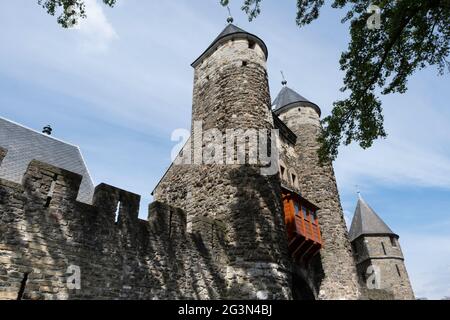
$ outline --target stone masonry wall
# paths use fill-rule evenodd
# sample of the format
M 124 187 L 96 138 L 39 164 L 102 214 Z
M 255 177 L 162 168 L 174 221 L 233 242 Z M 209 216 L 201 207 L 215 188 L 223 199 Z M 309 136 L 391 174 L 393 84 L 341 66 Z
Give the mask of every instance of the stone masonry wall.
M 308 267 L 316 285 L 319 299 L 356 299 L 360 297 L 360 292 L 355 264 L 352 254 L 351 247 L 341 205 L 333 168 L 331 164 L 321 166 L 318 161 L 317 151 L 319 147 L 317 139 L 321 131 L 320 118 L 315 109 L 305 104 L 301 104 L 282 112 L 279 116 L 298 137 L 295 152 L 298 156 L 298 160 L 290 163 L 299 175 L 299 189 L 303 197 L 307 199 L 319 207 L 318 215 L 324 246 Z
M 103 184 L 96 187 L 93 206 L 75 201 L 82 176 L 34 160 L 30 165 L 21 185 L 0 179 L 0 299 L 200 299 L 223 298 L 224 279 L 218 271 L 211 251 L 204 245 L 203 238 L 186 232 L 186 216 L 183 211 L 158 202 L 151 204 L 149 210 L 149 221 L 137 219 L 140 196 Z M 69 266 L 78 266 L 81 272 L 81 290 L 67 288 L 67 282 L 74 271 Z M 117 219 L 115 212 L 119 207 Z
M 368 290 L 366 285 L 368 267 L 372 266 L 379 269 L 379 290 L 385 291 L 391 294 L 394 299 L 414 299 L 414 295 L 405 265 L 401 248 L 397 238 L 395 238 L 395 246 L 392 245 L 390 237 L 386 236 L 378 236 L 377 235 L 360 237 L 353 242 L 358 272 L 362 286 L 366 288 L 366 292 L 369 296 L 373 290 Z
M 208 238 L 212 230 L 217 230 L 223 242 L 215 239 L 205 240 L 205 245 L 214 251 L 214 257 L 222 267 L 220 273 L 225 279 L 225 290 L 221 295 L 238 299 L 259 296 L 277 299 L 286 299 L 291 297 L 290 286 L 290 268 L 287 250 L 287 242 L 282 208 L 279 175 L 267 176 L 260 175 L 261 164 L 203 164 L 173 165 L 155 191 L 155 199 L 181 208 L 187 213 L 187 227 L 189 232 Z M 203 131 L 214 129 L 225 135 L 227 129 L 261 129 L 268 130 L 273 128 L 265 56 L 258 44 L 252 49 L 246 39 L 234 39 L 220 45 L 216 51 L 206 58 L 195 68 L 191 144 L 192 152 L 207 146 L 202 140 L 203 136 L 195 136 L 194 129 L 198 121 L 202 121 Z

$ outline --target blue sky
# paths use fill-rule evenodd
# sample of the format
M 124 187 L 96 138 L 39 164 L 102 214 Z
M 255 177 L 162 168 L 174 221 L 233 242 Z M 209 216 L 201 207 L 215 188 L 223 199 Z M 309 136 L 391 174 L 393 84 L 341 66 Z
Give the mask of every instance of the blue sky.
M 120 0 L 113 10 L 99 4 L 100 0 L 87 0 L 88 19 L 73 30 L 64 30 L 32 0 L 5 1 L 0 12 L 0 115 L 38 130 L 51 123 L 56 137 L 80 146 L 96 184 L 104 182 L 142 195 L 141 217 L 146 218 L 146 208 L 151 199 L 150 193 L 170 163 L 170 151 L 176 143 L 170 140 L 171 131 L 178 128 L 189 128 L 191 115 L 193 71 L 190 65 L 226 25 L 227 12 L 214 0 L 139 1 L 135 0 Z M 450 109 L 449 75 L 438 76 L 435 67 L 416 73 L 410 80 L 407 94 L 382 97 L 388 138 L 376 142 L 373 148 L 365 151 L 354 145 L 342 148 L 335 169 L 346 219 L 351 219 L 356 203 L 356 184 L 366 200 L 400 237 L 413 287 L 418 297 L 439 298 L 450 295 Z M 272 97 L 281 89 L 280 69 L 284 71 L 291 87 L 321 107 L 324 114 L 329 114 L 332 102 L 343 96 L 339 91 L 343 75 L 339 68 L 338 59 L 348 42 L 348 26 L 339 24 L 344 12 L 327 8 L 313 25 L 300 29 L 295 24 L 295 1 L 264 1 L 261 16 L 250 24 L 239 9 L 241 1 L 235 0 L 231 2 L 236 24 L 260 37 L 267 43 L 269 51 L 268 68 Z

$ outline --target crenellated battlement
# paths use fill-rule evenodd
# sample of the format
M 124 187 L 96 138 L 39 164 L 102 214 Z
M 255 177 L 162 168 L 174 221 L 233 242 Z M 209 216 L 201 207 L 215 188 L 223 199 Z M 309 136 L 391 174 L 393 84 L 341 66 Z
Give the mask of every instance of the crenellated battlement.
M 137 194 L 103 183 L 99 184 L 95 189 L 92 206 L 76 200 L 82 179 L 81 175 L 33 159 L 29 165 L 23 177 L 21 184 L 13 182 L 0 178 L 0 188 L 11 194 L 21 194 L 25 206 L 34 210 L 48 210 L 59 211 L 61 206 L 68 207 L 86 212 L 95 212 L 97 216 L 101 216 L 104 221 L 113 228 L 120 229 L 127 225 L 148 224 L 148 227 L 152 226 L 155 231 L 163 233 L 168 232 L 184 233 L 186 229 L 186 216 L 182 209 L 172 207 L 161 202 L 149 203 L 148 218 L 147 222 L 138 218 L 141 196 Z M 8 199 L 0 198 L 0 204 L 6 205 Z M 5 155 L 7 151 L 1 148 L 0 155 Z
M 206 283 L 207 279 L 197 279 L 187 272 L 193 268 L 215 269 L 210 263 L 211 254 L 198 246 L 200 236 L 186 233 L 186 215 L 184 211 L 157 201 L 149 205 L 148 221 L 138 219 L 140 196 L 106 184 L 100 184 L 95 189 L 93 205 L 76 201 L 82 177 L 72 172 L 35 160 L 29 164 L 21 184 L 0 179 L 0 276 L 0 295 L 0 299 L 16 299 L 24 287 L 22 299 L 79 299 L 95 297 L 101 299 L 121 298 L 126 299 L 154 299 L 191 298 L 206 294 L 205 287 L 219 286 L 214 283 Z M 68 271 L 72 265 L 81 269 L 81 290 L 71 290 L 67 285 Z

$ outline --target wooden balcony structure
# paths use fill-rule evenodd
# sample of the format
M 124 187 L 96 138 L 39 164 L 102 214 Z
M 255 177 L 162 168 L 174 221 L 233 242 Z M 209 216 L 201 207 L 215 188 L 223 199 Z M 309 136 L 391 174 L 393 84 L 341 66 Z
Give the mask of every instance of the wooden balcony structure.
M 289 244 L 289 251 L 291 255 L 296 262 L 307 262 L 319 252 L 323 245 L 319 223 L 317 216 L 318 207 L 302 197 L 302 196 L 286 188 L 282 188 L 282 198 L 284 209 L 286 227 Z

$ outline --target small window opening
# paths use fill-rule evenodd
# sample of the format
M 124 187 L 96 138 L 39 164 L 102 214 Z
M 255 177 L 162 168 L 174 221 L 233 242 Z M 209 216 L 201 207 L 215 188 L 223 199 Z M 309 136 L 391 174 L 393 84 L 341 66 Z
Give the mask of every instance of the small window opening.
M 401 277 L 401 274 L 399 266 L 396 264 L 395 267 L 396 265 L 396 269 L 399 277 Z
M 291 174 L 292 182 L 294 186 L 296 183 L 296 175 L 295 174 Z
M 299 204 L 295 201 L 294 204 L 295 216 L 299 216 L 300 212 Z
M 115 213 L 115 217 L 114 221 L 116 225 L 119 223 L 120 214 L 121 202 L 122 201 L 118 201 L 118 202 Z
M 387 255 L 384 243 L 382 241 L 381 244 L 384 255 Z
M 314 211 L 310 211 L 310 214 L 311 222 L 315 224 L 316 222 L 316 213 Z
M 397 242 L 395 237 L 391 236 L 390 239 L 392 247 L 397 247 Z
M 24 273 L 24 276 L 21 282 L 21 285 L 18 293 L 17 300 L 22 300 L 26 287 L 28 279 L 29 273 Z
M 284 177 L 285 169 L 283 166 L 280 166 L 281 179 L 282 178 Z
M 354 255 L 356 256 L 360 255 L 358 253 L 357 246 L 355 242 L 352 242 L 351 245 L 353 252 Z
M 54 175 L 53 180 L 50 187 L 49 191 L 47 195 L 46 201 L 44 205 L 45 208 L 48 208 L 50 205 L 52 200 L 56 185 L 57 175 Z
M 246 67 L 248 63 L 246 62 L 248 61 L 242 61 L 242 66 L 245 67 Z
M 249 42 L 249 48 L 251 49 L 255 49 L 255 45 L 256 45 L 255 41 L 249 40 L 248 44 Z

